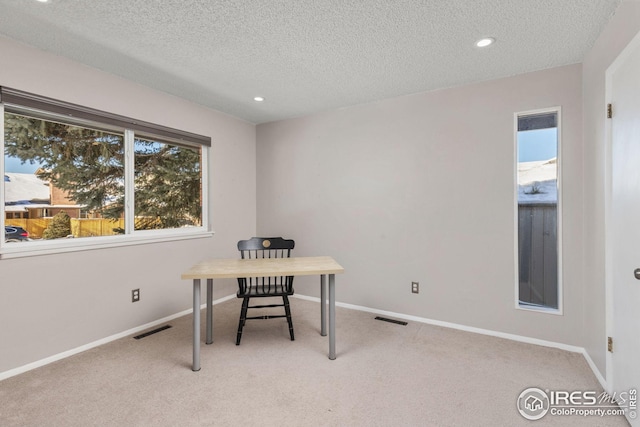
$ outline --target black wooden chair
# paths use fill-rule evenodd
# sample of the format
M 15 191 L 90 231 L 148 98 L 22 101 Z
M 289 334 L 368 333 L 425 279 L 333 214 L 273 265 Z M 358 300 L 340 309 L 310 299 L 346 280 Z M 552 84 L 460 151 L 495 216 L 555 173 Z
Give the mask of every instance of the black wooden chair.
M 236 345 L 240 344 L 243 328 L 247 319 L 266 319 L 286 317 L 289 327 L 290 339 L 294 341 L 294 333 L 288 296 L 294 294 L 293 283 L 293 276 L 280 277 L 238 278 L 239 290 L 236 297 L 243 299 L 237 335 Z M 268 238 L 254 237 L 248 240 L 239 241 L 237 246 L 242 259 L 269 258 L 288 258 L 295 245 L 294 240 L 289 240 L 278 237 Z M 284 307 L 284 315 L 265 315 L 251 317 L 247 316 L 248 309 L 259 308 L 271 308 L 274 307 Z M 264 298 L 267 297 L 282 297 L 283 304 L 272 304 L 249 306 L 250 298 Z

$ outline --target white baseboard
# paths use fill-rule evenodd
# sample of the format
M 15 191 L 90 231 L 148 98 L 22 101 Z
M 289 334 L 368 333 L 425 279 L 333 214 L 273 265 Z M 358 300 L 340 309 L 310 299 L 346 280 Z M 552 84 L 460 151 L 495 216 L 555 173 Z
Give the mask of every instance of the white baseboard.
M 354 310 L 362 311 L 386 316 L 449 328 L 511 340 L 526 343 L 564 350 L 567 351 L 582 354 L 597 379 L 604 390 L 608 390 L 607 383 L 588 353 L 585 348 L 546 340 L 479 328 L 426 318 L 370 308 L 368 307 L 336 302 L 336 306 Z M 313 301 L 320 303 L 320 298 L 307 296 L 297 294 L 293 297 Z
M 523 336 L 468 326 L 409 315 L 344 303 L 336 302 L 336 306 L 354 310 L 372 313 L 407 320 L 496 337 L 573 352 L 582 354 L 604 390 L 608 390 L 606 381 L 585 349 L 581 347 Z M 193 309 L 189 309 L 172 315 L 87 344 L 49 357 L 11 370 L 0 373 L 0 381 L 82 352 L 121 338 L 128 336 L 185 315 L 192 313 Z M 295 298 L 312 301 L 320 303 L 320 298 L 296 294 Z M 233 294 L 213 301 L 214 305 L 233 299 L 237 296 Z M 202 304 L 200 308 L 205 308 L 206 304 Z
M 0 381 L 26 372 L 85 351 L 130 335 L 137 333 L 182 316 L 192 313 L 192 308 L 163 318 L 110 336 L 52 356 L 22 366 L 5 372 L 0 372 Z M 230 299 L 235 298 L 235 294 L 212 301 L 214 305 L 224 302 Z M 206 303 L 201 305 L 201 309 L 206 307 Z
M 589 366 L 599 382 L 605 392 L 611 393 L 611 390 L 606 380 L 602 375 L 600 371 L 596 366 L 586 349 L 582 348 L 582 353 L 586 360 Z

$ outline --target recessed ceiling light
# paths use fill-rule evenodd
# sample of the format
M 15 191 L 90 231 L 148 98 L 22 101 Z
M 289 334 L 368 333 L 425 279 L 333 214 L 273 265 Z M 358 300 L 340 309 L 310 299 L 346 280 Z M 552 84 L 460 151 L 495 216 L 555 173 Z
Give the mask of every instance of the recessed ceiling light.
M 262 102 L 266 99 L 265 98 L 260 96 L 256 96 L 255 98 L 254 96 L 254 101 L 258 102 Z
M 37 0 L 39 2 L 46 3 L 50 0 Z
M 484 38 L 477 41 L 476 44 L 477 47 L 486 47 L 494 43 L 495 41 L 495 39 L 490 37 L 488 38 Z

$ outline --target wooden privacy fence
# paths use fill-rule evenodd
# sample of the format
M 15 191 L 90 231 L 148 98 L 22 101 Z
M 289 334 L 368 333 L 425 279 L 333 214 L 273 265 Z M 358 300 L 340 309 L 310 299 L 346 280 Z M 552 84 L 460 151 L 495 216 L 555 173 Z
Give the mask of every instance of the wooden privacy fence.
M 37 219 L 5 219 L 5 225 L 19 226 L 25 229 L 29 233 L 30 237 L 35 238 L 40 238 L 45 230 L 48 226 L 51 220 L 50 218 L 39 218 Z
M 519 267 L 519 298 L 521 302 L 555 308 L 558 308 L 558 263 L 557 232 L 557 204 L 519 204 L 518 209 Z
M 115 220 L 105 219 L 71 219 L 71 230 L 74 237 L 83 237 L 104 236 L 120 234 L 114 231 L 115 228 L 124 229 L 124 219 Z
M 119 234 L 113 230 L 119 228 L 124 229 L 124 219 L 113 220 L 104 218 L 94 219 L 81 219 L 71 218 L 71 234 L 75 237 L 86 237 L 114 235 Z M 37 239 L 41 238 L 44 231 L 48 226 L 53 218 L 39 218 L 35 219 L 9 219 L 4 221 L 8 225 L 20 226 L 28 231 L 31 238 Z

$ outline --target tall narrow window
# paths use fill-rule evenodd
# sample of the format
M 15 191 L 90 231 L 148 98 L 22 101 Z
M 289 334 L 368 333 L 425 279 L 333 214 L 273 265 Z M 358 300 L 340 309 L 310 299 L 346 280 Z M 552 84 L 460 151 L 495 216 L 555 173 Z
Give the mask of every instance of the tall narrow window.
M 522 308 L 560 310 L 559 249 L 559 197 L 558 174 L 559 132 L 559 109 L 517 114 L 517 225 L 518 247 L 518 306 Z

